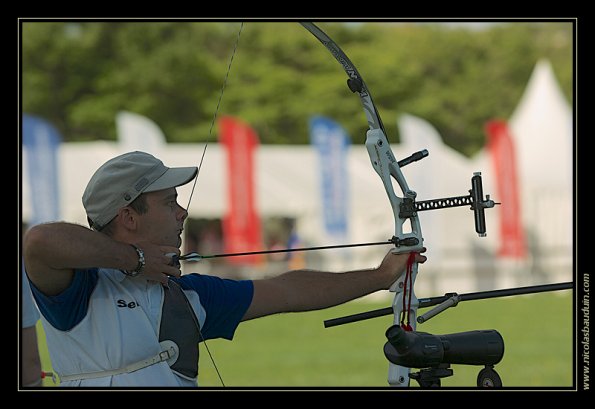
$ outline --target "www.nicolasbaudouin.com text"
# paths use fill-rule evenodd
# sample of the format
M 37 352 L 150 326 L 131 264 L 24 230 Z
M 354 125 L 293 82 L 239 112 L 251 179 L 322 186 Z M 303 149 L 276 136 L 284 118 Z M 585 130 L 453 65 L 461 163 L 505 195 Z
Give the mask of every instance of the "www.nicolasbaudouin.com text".
M 582 348 L 583 378 L 583 390 L 589 390 L 589 375 L 590 361 L 589 357 L 590 353 L 589 340 L 589 304 L 590 292 L 589 273 L 583 275 L 583 291 L 582 306 L 581 310 L 583 314 L 583 319 L 581 332 L 582 336 L 581 344 Z

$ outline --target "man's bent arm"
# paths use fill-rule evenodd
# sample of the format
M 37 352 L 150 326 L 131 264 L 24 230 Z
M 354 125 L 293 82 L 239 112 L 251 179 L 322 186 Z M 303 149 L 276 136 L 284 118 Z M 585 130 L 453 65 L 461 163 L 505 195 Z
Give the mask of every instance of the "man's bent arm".
M 137 266 L 138 256 L 135 250 L 130 246 L 112 239 L 104 234 L 93 231 L 81 225 L 62 222 L 57 222 L 32 226 L 27 232 L 24 238 L 24 247 L 25 269 L 30 279 L 40 291 L 48 295 L 54 295 L 58 294 L 68 287 L 72 279 L 74 268 L 80 268 L 104 267 L 109 268 L 133 269 Z

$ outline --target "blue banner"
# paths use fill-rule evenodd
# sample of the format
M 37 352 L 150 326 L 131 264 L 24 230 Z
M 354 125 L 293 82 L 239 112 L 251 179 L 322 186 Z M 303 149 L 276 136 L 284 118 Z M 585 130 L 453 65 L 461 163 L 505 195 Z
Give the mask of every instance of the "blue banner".
M 22 145 L 27 157 L 27 164 L 28 178 L 32 212 L 31 219 L 27 221 L 30 226 L 44 222 L 59 220 L 60 214 L 57 157 L 57 151 L 62 138 L 56 129 L 48 122 L 38 117 L 22 114 Z
M 327 233 L 336 236 L 346 237 L 348 230 L 349 196 L 349 180 L 347 170 L 347 155 L 350 139 L 342 127 L 333 121 L 324 117 L 317 116 L 310 119 L 310 142 L 316 149 L 318 153 L 321 175 L 321 193 L 322 197 L 324 222 Z

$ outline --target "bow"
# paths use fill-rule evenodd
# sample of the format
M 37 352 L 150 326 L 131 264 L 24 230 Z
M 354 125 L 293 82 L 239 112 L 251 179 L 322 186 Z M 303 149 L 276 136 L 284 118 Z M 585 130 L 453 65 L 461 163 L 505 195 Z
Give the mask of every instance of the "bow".
M 440 386 L 440 378 L 452 375 L 449 363 L 455 363 L 486 366 L 478 377 L 478 386 L 501 386 L 501 381 L 492 366 L 502 359 L 504 345 L 501 335 L 495 330 L 473 331 L 445 336 L 436 336 L 415 331 L 417 323 L 422 323 L 461 301 L 561 290 L 574 288 L 572 282 L 461 294 L 451 293 L 437 297 L 418 299 L 413 290 L 418 271 L 418 267 L 413 254 L 423 249 L 423 236 L 418 212 L 460 206 L 469 206 L 474 213 L 476 231 L 480 237 L 487 235 L 484 210 L 498 204 L 483 194 L 481 172 L 476 172 L 472 177 L 469 195 L 420 201 L 416 201 L 417 194 L 408 185 L 400 168 L 429 156 L 427 150 L 416 152 L 404 159 L 397 161 L 388 141 L 383 124 L 368 88 L 354 65 L 336 43 L 313 23 L 299 23 L 325 46 L 342 66 L 348 77 L 347 84 L 350 90 L 359 95 L 369 127 L 365 142 L 372 166 L 382 181 L 392 209 L 395 227 L 393 237 L 384 242 L 296 249 L 202 256 L 196 253 L 180 256 L 178 260 L 198 261 L 205 258 L 267 253 L 283 251 L 300 251 L 330 248 L 394 244 L 393 254 L 410 253 L 406 273 L 390 286 L 389 291 L 396 293 L 391 307 L 325 321 L 325 328 L 393 313 L 395 324 L 388 329 L 386 335 L 389 341 L 384 348 L 385 355 L 389 361 L 388 382 L 391 386 L 408 387 L 412 378 L 417 380 L 421 386 Z M 215 120 L 239 38 L 240 29 L 213 119 L 212 127 Z M 418 318 L 417 309 L 432 306 L 437 306 Z M 401 196 L 394 191 L 393 179 L 398 183 Z M 457 343 L 457 353 L 445 350 Z M 206 149 L 205 145 L 195 183 L 198 177 Z M 411 373 L 411 368 L 428 368 L 416 373 Z
M 416 196 L 416 192 L 410 189 L 400 167 L 429 155 L 427 151 L 422 151 L 413 156 L 410 160 L 399 164 L 388 142 L 383 124 L 368 88 L 354 65 L 336 43 L 314 24 L 310 23 L 300 23 L 325 46 L 342 66 L 349 78 L 347 82 L 351 91 L 359 95 L 367 120 L 369 128 L 366 135 L 365 145 L 369 155 L 372 166 L 381 179 L 391 205 L 395 224 L 394 235 L 391 240 L 395 245 L 394 253 L 418 252 L 423 248 L 423 240 L 420 220 L 416 212 L 402 213 L 401 209 L 414 203 Z M 392 306 L 395 324 L 404 326 L 408 330 L 414 330 L 418 305 L 418 300 L 413 290 L 418 271 L 418 266 L 416 262 L 409 262 L 407 273 L 402 275 L 389 289 L 396 294 Z M 409 386 L 409 368 L 390 363 L 388 379 L 390 385 Z M 393 177 L 398 184 L 402 193 L 402 197 L 397 195 L 393 186 Z M 408 220 L 410 225 L 410 232 L 404 232 L 404 226 Z
M 486 236 L 486 229 L 484 209 L 493 207 L 497 204 L 488 195 L 484 198 L 481 173 L 477 171 L 472 177 L 469 195 L 415 202 L 416 192 L 409 187 L 400 168 L 428 156 L 428 150 L 419 151 L 404 159 L 397 161 L 388 142 L 383 124 L 366 84 L 354 65 L 336 43 L 313 23 L 300 23 L 325 46 L 342 66 L 348 77 L 347 84 L 350 90 L 359 95 L 369 127 L 365 143 L 372 166 L 381 179 L 392 208 L 395 226 L 394 235 L 389 241 L 395 245 L 393 253 L 411 253 L 405 273 L 388 290 L 395 293 L 392 307 L 325 321 L 325 327 L 386 315 L 394 314 L 393 325 L 386 332 L 387 342 L 384 348 L 385 355 L 389 361 L 388 382 L 391 386 L 408 387 L 412 377 L 422 386 L 440 386 L 440 378 L 452 375 L 450 364 L 455 363 L 486 366 L 478 375 L 478 386 L 490 387 L 503 385 L 493 367 L 503 356 L 504 345 L 502 338 L 496 330 L 473 331 L 445 336 L 437 336 L 415 331 L 417 322 L 422 323 L 462 301 L 568 289 L 574 288 L 572 282 L 463 294 L 452 293 L 439 297 L 418 299 L 413 290 L 419 267 L 414 260 L 414 253 L 423 249 L 423 237 L 418 212 L 458 206 L 469 206 L 474 211 L 475 229 L 480 237 Z M 417 317 L 418 308 L 437 306 L 422 316 Z M 402 196 L 397 195 L 393 186 L 393 179 L 398 183 Z M 413 374 L 409 368 L 428 368 Z M 403 227 L 409 224 L 409 231 L 405 232 Z

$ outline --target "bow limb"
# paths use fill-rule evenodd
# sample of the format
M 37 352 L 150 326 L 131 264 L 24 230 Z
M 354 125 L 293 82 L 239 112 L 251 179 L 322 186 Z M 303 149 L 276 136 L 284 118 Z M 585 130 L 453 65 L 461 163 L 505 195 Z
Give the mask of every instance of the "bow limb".
M 416 211 L 403 212 L 401 208 L 406 207 L 414 202 L 417 193 L 410 189 L 388 142 L 382 121 L 374 104 L 370 93 L 363 79 L 353 64 L 336 43 L 314 24 L 310 23 L 300 23 L 325 46 L 342 66 L 349 78 L 347 82 L 350 89 L 359 95 L 369 126 L 366 136 L 365 144 L 373 167 L 381 179 L 392 208 L 395 226 L 393 241 L 396 246 L 392 251 L 397 254 L 419 251 L 423 248 L 423 241 L 420 222 Z M 393 303 L 394 323 L 398 325 L 403 324 L 408 325 L 410 329 L 415 330 L 418 300 L 413 291 L 418 269 L 415 261 L 408 272 L 404 274 L 391 286 L 390 291 L 396 293 Z M 409 368 L 391 364 L 389 366 L 388 382 L 391 386 L 409 386 Z M 402 193 L 402 197 L 398 196 L 393 185 L 393 179 L 396 181 Z M 405 232 L 404 227 L 409 220 L 409 231 Z

